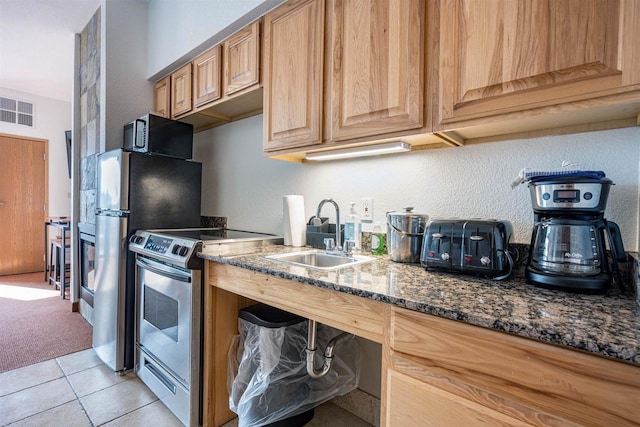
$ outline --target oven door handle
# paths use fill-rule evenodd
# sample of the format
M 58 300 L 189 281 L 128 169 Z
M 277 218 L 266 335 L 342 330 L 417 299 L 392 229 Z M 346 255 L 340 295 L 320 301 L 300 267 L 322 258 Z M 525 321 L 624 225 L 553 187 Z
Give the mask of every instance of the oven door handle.
M 155 266 L 150 262 L 143 259 L 136 259 L 136 264 L 140 267 L 147 270 L 159 275 L 183 282 L 187 283 L 191 283 L 191 277 L 165 270 L 164 268 L 160 268 Z

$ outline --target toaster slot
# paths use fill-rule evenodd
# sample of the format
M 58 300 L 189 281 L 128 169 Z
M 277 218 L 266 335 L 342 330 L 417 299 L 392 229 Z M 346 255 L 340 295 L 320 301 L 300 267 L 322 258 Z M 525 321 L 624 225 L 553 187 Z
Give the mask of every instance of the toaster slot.
M 464 247 L 462 259 L 462 264 L 463 270 L 491 270 L 494 266 L 493 241 L 492 243 L 493 228 L 489 225 L 469 222 L 465 224 L 463 236 Z
M 451 271 L 452 265 L 459 261 L 460 245 L 455 240 L 454 224 L 449 221 L 432 221 L 426 230 L 423 241 L 423 246 L 421 254 L 421 262 L 423 266 L 427 268 L 432 267 Z

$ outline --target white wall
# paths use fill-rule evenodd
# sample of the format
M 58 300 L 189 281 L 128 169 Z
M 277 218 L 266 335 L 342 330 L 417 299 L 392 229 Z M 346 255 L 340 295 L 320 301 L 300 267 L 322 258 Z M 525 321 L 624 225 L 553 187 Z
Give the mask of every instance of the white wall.
M 149 2 L 149 23 L 148 32 L 149 40 L 153 41 L 149 46 L 149 58 L 147 68 L 147 75 L 152 76 L 199 45 L 246 13 L 266 0 L 163 0 Z
M 68 173 L 65 132 L 72 128 L 72 121 L 71 103 L 21 92 L 5 88 L 0 88 L 0 95 L 32 103 L 34 104 L 35 121 L 33 127 L 0 122 L 0 133 L 36 138 L 47 139 L 49 154 L 48 195 L 49 203 L 48 216 L 70 216 L 70 202 L 71 183 Z
M 229 227 L 282 234 L 282 196 L 286 194 L 303 194 L 307 218 L 312 217 L 321 199 L 331 197 L 337 201 L 344 216 L 348 212 L 349 202 L 365 197 L 374 197 L 374 220 L 384 222 L 386 212 L 412 206 L 419 212 L 434 217 L 496 218 L 511 221 L 515 229 L 515 242 L 529 244 L 533 218 L 528 187 L 522 186 L 511 189 L 510 184 L 523 167 L 556 168 L 566 159 L 579 164 L 586 169 L 604 170 L 616 185 L 612 187 L 605 216 L 620 225 L 626 251 L 638 251 L 640 128 L 634 128 L 486 144 L 381 157 L 318 163 L 297 164 L 264 158 L 262 154 L 262 115 L 198 133 L 194 140 L 194 159 L 203 162 L 203 215 L 227 216 Z M 333 217 L 330 209 L 325 207 L 322 214 Z
M 153 109 L 153 83 L 147 81 L 146 69 L 148 52 L 147 33 L 147 0 L 102 0 L 101 11 L 101 75 L 100 107 L 102 110 L 100 116 L 101 124 L 101 151 L 122 147 L 123 125 Z

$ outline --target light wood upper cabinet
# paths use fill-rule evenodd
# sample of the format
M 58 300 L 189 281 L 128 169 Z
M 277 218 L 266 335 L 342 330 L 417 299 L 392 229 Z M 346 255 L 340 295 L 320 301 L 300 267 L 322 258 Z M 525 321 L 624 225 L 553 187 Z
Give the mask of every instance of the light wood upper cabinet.
M 218 45 L 199 56 L 193 62 L 193 101 L 194 107 L 198 107 L 209 102 L 219 99 L 221 95 L 221 46 Z
M 171 91 L 170 86 L 170 75 L 161 80 L 156 83 L 154 87 L 154 112 L 158 115 L 166 118 L 170 118 L 170 95 Z
M 209 49 L 178 70 L 171 74 L 170 109 L 168 116 L 193 125 L 196 132 L 262 113 L 262 94 L 260 61 L 261 49 L 260 31 L 262 19 L 259 19 L 217 45 Z M 161 92 L 156 91 L 156 103 L 161 102 Z M 162 79 L 156 85 L 161 85 Z
M 171 116 L 174 118 L 180 115 L 191 111 L 192 107 L 192 64 L 188 63 L 172 74 L 171 75 Z
M 260 21 L 256 21 L 229 38 L 223 43 L 224 77 L 224 95 L 230 95 L 260 82 Z
M 550 0 L 528 1 L 498 0 L 443 0 L 441 5 L 440 38 L 440 122 L 444 125 L 464 120 L 611 95 L 627 90 L 640 83 L 640 33 L 637 28 L 640 21 L 640 4 L 636 1 L 608 0 Z
M 324 29 L 324 0 L 305 0 L 288 2 L 274 12 L 267 15 L 264 22 L 264 116 L 263 120 L 264 132 L 264 147 L 265 151 L 317 144 L 322 142 L 322 125 Z
M 425 0 L 335 0 L 330 3 L 328 21 L 329 44 L 328 53 L 329 87 L 326 92 L 328 113 L 330 119 L 328 140 L 337 141 L 421 128 L 424 123 L 424 92 Z

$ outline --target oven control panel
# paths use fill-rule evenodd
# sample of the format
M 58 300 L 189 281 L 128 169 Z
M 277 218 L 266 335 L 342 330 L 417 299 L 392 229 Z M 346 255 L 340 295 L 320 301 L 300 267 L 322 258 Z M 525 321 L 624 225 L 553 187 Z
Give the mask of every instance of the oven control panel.
M 199 242 L 195 240 L 163 235 L 143 230 L 137 230 L 129 239 L 129 249 L 143 256 L 155 258 L 168 263 L 179 265 L 187 265 L 190 259 L 195 256 L 198 250 Z
M 152 235 L 148 235 L 144 248 L 149 251 L 161 254 L 165 254 L 170 247 L 171 247 L 173 243 L 173 239 L 169 239 L 156 236 Z

